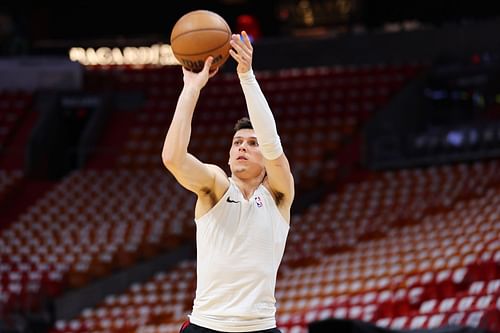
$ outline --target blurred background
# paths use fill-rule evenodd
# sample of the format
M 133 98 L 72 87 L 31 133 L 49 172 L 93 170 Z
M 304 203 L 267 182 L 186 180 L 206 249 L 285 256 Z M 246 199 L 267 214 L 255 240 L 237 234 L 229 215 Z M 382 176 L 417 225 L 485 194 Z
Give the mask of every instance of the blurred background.
M 265 1 L 258 0 L 102 2 L 93 0 L 52 3 L 21 1 L 0 2 L 0 332 L 139 332 L 144 333 L 177 332 L 191 309 L 196 284 L 193 212 L 195 197 L 180 187 L 162 165 L 161 150 L 182 84 L 181 70 L 168 47 L 170 32 L 177 19 L 191 10 L 209 9 L 225 17 L 233 32 L 249 31 L 254 44 L 254 71 L 273 111 L 297 186 L 289 237 L 276 288 L 278 326 L 284 333 L 407 330 L 454 332 L 500 332 L 500 41 L 500 10 L 494 1 L 297 0 Z M 194 118 L 190 150 L 204 162 L 226 166 L 233 123 L 247 112 L 231 58 L 203 91 Z
M 456 1 L 452 4 L 444 2 L 425 0 L 419 1 L 411 0 L 404 3 L 394 0 L 368 1 L 364 0 L 328 1 L 306 1 L 284 0 L 268 1 L 226 0 L 200 1 L 190 0 L 167 3 L 148 1 L 127 5 L 118 2 L 82 1 L 72 1 L 59 4 L 20 0 L 14 1 L 7 0 L 2 2 L 0 9 L 2 14 L 2 50 L 3 54 L 16 53 L 54 53 L 52 49 L 70 42 L 83 44 L 98 40 L 106 40 L 109 47 L 111 43 L 119 44 L 123 40 L 139 39 L 144 43 L 150 41 L 168 41 L 171 29 L 178 18 L 189 11 L 202 8 L 221 13 L 235 32 L 240 26 L 252 27 L 257 38 L 270 39 L 283 37 L 312 36 L 330 36 L 334 34 L 343 34 L 392 30 L 412 30 L 424 27 L 441 27 L 451 24 L 467 24 L 475 21 L 493 19 L 497 17 L 499 11 L 494 2 L 483 0 L 473 2 L 462 0 Z

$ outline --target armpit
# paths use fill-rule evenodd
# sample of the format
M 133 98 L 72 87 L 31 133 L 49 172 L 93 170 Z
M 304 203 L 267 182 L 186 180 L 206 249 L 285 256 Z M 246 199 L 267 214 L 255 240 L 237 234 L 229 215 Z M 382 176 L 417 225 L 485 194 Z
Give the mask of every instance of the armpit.
M 279 207 L 283 202 L 285 196 L 284 193 L 276 191 L 272 191 L 272 194 L 276 203 L 277 206 Z
M 208 187 L 202 187 L 200 190 L 203 196 L 208 197 L 212 206 L 214 206 L 217 202 L 216 196 L 213 190 L 212 190 Z
M 271 187 L 268 180 L 267 175 L 266 176 L 263 181 L 265 187 L 266 187 L 273 197 L 277 206 L 280 207 L 280 206 L 283 202 L 285 198 L 285 197 L 284 193 L 274 190 Z

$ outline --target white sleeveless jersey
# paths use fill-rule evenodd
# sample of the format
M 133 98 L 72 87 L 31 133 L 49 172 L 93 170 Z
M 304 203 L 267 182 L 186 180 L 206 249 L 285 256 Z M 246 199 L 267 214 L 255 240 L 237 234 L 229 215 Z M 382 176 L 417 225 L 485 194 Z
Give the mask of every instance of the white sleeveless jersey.
M 261 184 L 247 202 L 236 185 L 230 178 L 230 186 L 218 203 L 207 213 L 196 221 L 197 255 L 197 288 L 190 322 L 213 330 L 229 332 L 258 331 L 276 327 L 275 314 L 275 300 L 274 296 L 277 272 L 284 251 L 289 225 L 280 213 L 270 192 Z

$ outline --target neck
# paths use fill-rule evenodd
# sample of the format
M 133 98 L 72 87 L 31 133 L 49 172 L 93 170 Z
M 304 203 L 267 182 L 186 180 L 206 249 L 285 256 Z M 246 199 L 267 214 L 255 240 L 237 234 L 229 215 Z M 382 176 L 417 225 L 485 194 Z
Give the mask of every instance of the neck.
M 247 201 L 249 198 L 263 181 L 264 181 L 265 176 L 265 172 L 262 172 L 259 176 L 247 179 L 241 178 L 233 174 L 232 177 L 233 180 L 239 188 L 242 193 Z

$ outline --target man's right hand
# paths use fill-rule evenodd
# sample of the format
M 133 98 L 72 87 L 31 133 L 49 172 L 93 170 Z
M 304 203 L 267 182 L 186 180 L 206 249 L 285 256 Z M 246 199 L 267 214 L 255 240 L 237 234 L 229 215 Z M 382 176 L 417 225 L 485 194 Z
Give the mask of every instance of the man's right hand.
M 218 67 L 215 71 L 211 72 L 209 71 L 213 61 L 213 57 L 210 56 L 206 59 L 203 70 L 197 73 L 192 72 L 187 69 L 183 67 L 183 80 L 185 86 L 190 86 L 196 89 L 201 90 L 205 86 L 209 79 L 213 77 L 218 71 Z

